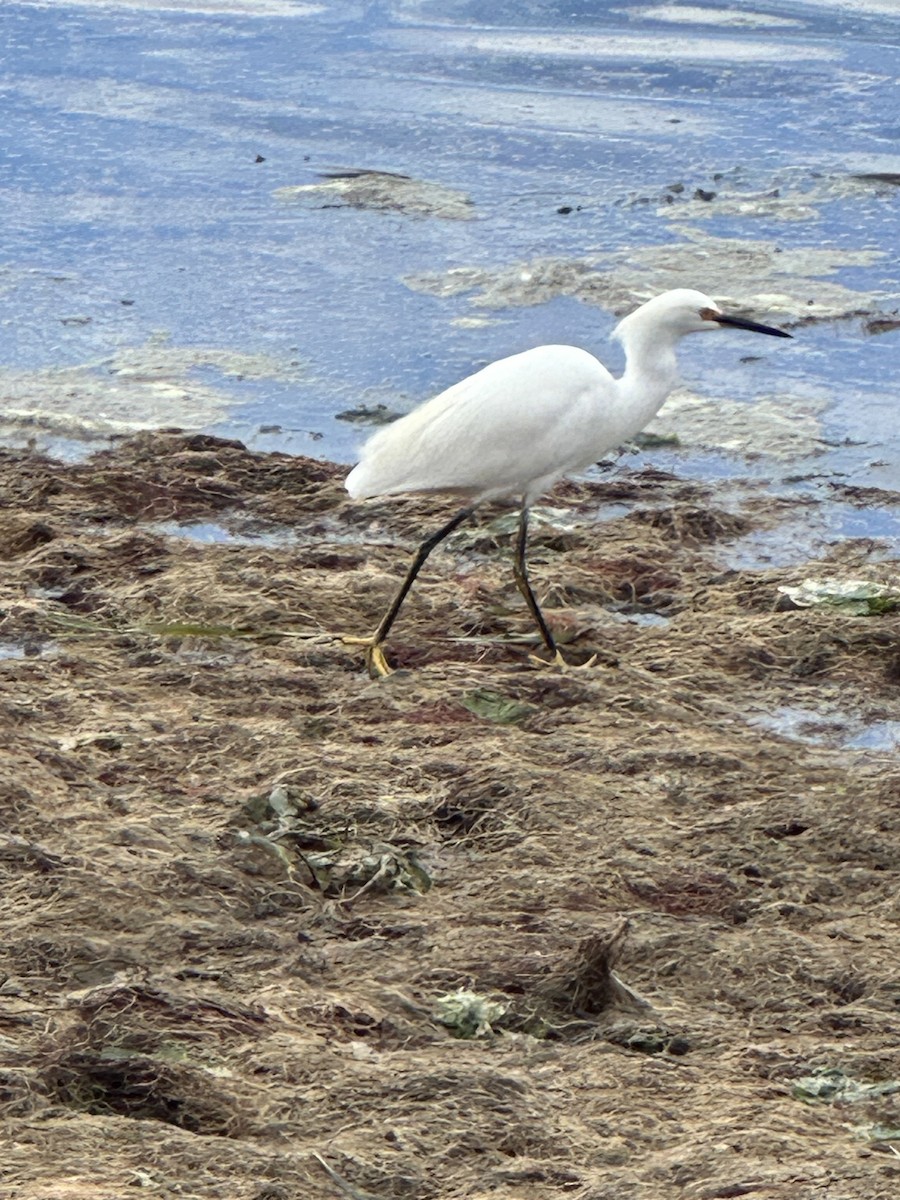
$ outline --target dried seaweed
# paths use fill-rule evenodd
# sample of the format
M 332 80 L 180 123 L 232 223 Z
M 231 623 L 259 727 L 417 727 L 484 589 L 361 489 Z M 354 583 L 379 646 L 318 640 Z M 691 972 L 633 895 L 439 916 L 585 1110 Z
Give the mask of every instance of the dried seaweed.
M 440 498 L 354 505 L 342 493 L 338 466 L 246 451 L 238 442 L 145 434 L 78 465 L 5 450 L 0 488 L 0 923 L 0 1106 L 8 1134 L 0 1165 L 3 1194 L 79 1200 L 145 1187 L 162 1196 L 334 1200 L 338 1186 L 322 1162 L 358 1193 L 393 1198 L 697 1197 L 769 1191 L 809 1200 L 830 1191 L 852 1200 L 891 1195 L 889 1142 L 860 1141 L 837 1105 L 805 1105 L 790 1094 L 793 1081 L 824 1068 L 870 1082 L 896 1080 L 898 761 L 891 748 L 846 747 L 754 717 L 793 707 L 888 728 L 899 719 L 900 617 L 891 611 L 851 620 L 821 609 L 782 609 L 778 591 L 813 576 L 890 582 L 894 564 L 856 544 L 836 543 L 822 562 L 753 571 L 723 570 L 716 550 L 743 529 L 771 527 L 790 511 L 784 498 L 757 497 L 726 520 L 705 487 L 646 471 L 561 486 L 535 532 L 534 578 L 553 626 L 593 668 L 561 674 L 528 659 L 529 621 L 509 571 L 507 525 L 491 510 L 429 564 L 392 637 L 391 654 L 409 670 L 376 684 L 339 634 L 371 630 L 423 527 L 441 519 Z M 435 1016 L 441 996 L 474 994 L 499 1007 L 478 1037 L 459 1038 Z M 897 1128 L 894 1095 L 854 1103 L 854 1120 L 885 1137 Z M 201 544 L 158 522 L 215 521 L 241 538 Z M 635 500 L 645 515 L 595 521 L 599 505 Z

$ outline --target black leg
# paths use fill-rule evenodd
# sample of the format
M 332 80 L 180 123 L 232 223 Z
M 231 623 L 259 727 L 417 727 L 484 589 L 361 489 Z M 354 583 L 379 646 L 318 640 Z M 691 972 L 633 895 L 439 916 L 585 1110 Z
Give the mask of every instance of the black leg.
M 378 647 L 386 638 L 410 589 L 423 565 L 434 548 L 474 513 L 474 506 L 459 511 L 450 521 L 422 543 L 393 602 L 382 620 L 372 640 L 373 647 Z
M 544 643 L 549 651 L 556 656 L 558 652 L 555 640 L 544 618 L 529 582 L 526 565 L 526 548 L 528 524 L 528 507 L 523 502 L 520 517 L 514 564 L 514 574 L 517 585 L 540 631 Z

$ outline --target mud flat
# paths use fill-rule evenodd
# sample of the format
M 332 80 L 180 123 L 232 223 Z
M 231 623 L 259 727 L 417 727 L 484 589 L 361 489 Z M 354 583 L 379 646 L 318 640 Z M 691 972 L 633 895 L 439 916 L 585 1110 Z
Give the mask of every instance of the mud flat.
M 272 1200 L 366 1194 L 384 1198 L 709 1198 L 745 1195 L 887 1200 L 900 1186 L 900 970 L 897 953 L 900 840 L 900 634 L 895 547 L 869 539 L 831 542 L 816 561 L 741 571 L 727 566 L 727 549 L 745 536 L 774 537 L 811 501 L 749 488 L 735 496 L 647 469 L 559 487 L 535 520 L 534 581 L 573 664 L 598 656 L 595 666 L 563 673 L 536 664 L 531 628 L 509 571 L 507 514 L 489 511 L 434 558 L 394 632 L 392 678 L 372 682 L 338 634 L 372 629 L 422 528 L 446 510 L 439 500 L 353 505 L 341 490 L 342 468 L 201 435 L 142 434 L 76 464 L 11 449 L 0 453 L 0 647 L 2 943 L 0 957 L 0 1096 L 5 1126 L 0 1195 L 40 1200 L 117 1200 L 126 1195 Z M 882 585 L 886 599 L 866 613 L 829 606 L 794 607 L 784 588 L 821 578 Z M 898 497 L 871 489 L 858 503 L 896 507 Z

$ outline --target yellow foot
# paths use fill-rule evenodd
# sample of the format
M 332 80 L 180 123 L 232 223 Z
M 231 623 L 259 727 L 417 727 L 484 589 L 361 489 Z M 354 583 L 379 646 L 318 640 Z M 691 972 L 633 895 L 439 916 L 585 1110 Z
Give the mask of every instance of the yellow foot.
M 576 666 L 567 662 L 559 649 L 557 648 L 552 659 L 546 660 L 533 653 L 528 656 L 532 661 L 541 666 L 555 665 L 564 671 L 583 670 L 593 667 L 597 661 L 597 655 L 592 655 L 590 659 L 583 663 Z
M 380 642 L 376 642 L 373 636 L 364 637 L 352 636 L 341 636 L 342 644 L 364 646 L 366 650 L 366 661 L 369 672 L 372 678 L 381 678 L 386 677 L 393 673 L 393 669 L 389 666 Z

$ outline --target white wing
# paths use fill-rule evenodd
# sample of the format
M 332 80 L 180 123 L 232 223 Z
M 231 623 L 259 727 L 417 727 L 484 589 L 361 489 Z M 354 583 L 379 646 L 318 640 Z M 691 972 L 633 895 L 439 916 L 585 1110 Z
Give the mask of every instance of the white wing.
M 346 487 L 356 498 L 405 492 L 455 489 L 480 497 L 541 492 L 564 473 L 587 465 L 615 443 L 604 444 L 604 400 L 613 395 L 614 381 L 604 366 L 588 352 L 571 346 L 543 346 L 492 363 L 373 435 L 363 448 L 361 460 L 347 478 Z

